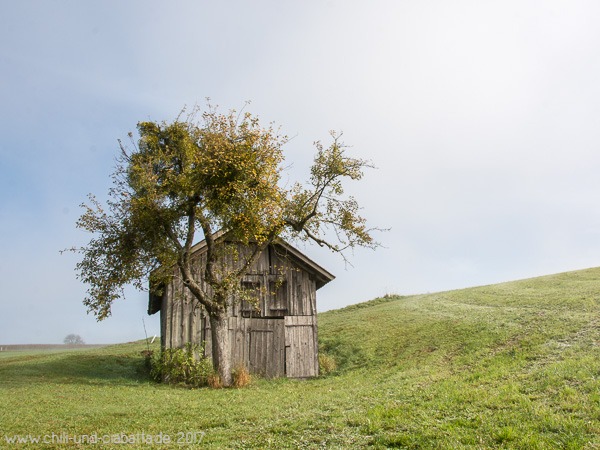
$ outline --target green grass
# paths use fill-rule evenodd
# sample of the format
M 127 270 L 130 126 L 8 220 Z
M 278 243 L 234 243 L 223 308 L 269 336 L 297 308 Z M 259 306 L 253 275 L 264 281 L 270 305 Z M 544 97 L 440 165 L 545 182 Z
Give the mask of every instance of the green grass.
M 154 384 L 142 372 L 144 343 L 62 352 L 1 355 L 0 362 L 0 448 L 26 448 L 27 444 L 7 445 L 4 436 L 59 434 L 124 434 L 168 435 L 176 440 L 178 433 L 204 432 L 203 445 L 210 448 L 424 448 L 591 449 L 600 447 L 600 268 L 490 286 L 425 295 L 379 299 L 319 315 L 320 349 L 336 359 L 338 370 L 332 375 L 308 381 L 281 380 L 256 380 L 249 388 L 238 390 L 192 390 Z M 185 448 L 189 446 L 165 445 L 161 448 Z

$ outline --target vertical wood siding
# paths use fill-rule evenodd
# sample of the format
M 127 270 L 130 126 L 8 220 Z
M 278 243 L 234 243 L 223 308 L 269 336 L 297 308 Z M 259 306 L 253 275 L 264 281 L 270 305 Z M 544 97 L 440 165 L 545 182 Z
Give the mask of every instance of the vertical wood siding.
M 250 312 L 249 305 L 231 298 L 229 327 L 233 367 L 244 365 L 249 371 L 269 378 L 284 376 L 295 378 L 318 376 L 318 356 L 316 306 L 316 283 L 314 277 L 272 246 L 263 252 L 243 280 L 249 287 L 258 286 L 257 294 L 260 311 Z M 182 283 L 180 277 L 176 275 L 171 283 L 166 287 L 161 306 L 161 342 L 164 347 L 183 347 L 187 342 L 205 344 L 205 356 L 212 357 L 209 319 Z M 202 279 L 203 270 L 206 262 L 205 254 L 195 255 L 194 274 L 203 286 L 207 287 Z M 233 266 L 240 263 L 227 256 L 227 262 Z M 245 255 L 249 250 L 240 247 L 240 254 Z
M 172 282 L 166 287 L 162 302 L 161 311 L 161 344 L 167 348 L 179 348 L 185 346 L 186 343 L 201 343 L 203 335 L 203 310 L 200 308 L 187 290 L 183 290 L 183 286 L 179 279 L 174 278 Z

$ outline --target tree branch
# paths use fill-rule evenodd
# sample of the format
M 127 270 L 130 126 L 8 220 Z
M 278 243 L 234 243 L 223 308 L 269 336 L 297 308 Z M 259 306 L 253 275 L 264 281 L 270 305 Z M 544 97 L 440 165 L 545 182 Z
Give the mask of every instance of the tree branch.
M 209 221 L 203 213 L 199 212 L 197 216 L 204 234 L 204 238 L 207 245 L 207 253 L 206 251 L 207 260 L 204 275 L 205 281 L 214 287 L 217 282 L 217 278 L 215 272 L 215 265 L 217 258 L 214 238 L 211 226 Z
M 274 227 L 269 233 L 267 239 L 260 245 L 256 245 L 251 255 L 239 269 L 235 272 L 234 277 L 239 278 L 246 274 L 248 270 L 258 259 L 263 250 L 270 244 L 272 243 L 279 233 L 278 227 Z

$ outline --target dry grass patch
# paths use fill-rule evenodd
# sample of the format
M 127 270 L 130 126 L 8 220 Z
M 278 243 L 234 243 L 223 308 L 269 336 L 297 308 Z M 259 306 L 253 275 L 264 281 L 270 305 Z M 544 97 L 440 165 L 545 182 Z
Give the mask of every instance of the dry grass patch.
M 236 388 L 242 388 L 247 386 L 252 382 L 252 378 L 247 368 L 243 365 L 242 365 L 235 368 L 232 373 L 233 379 L 233 386 Z

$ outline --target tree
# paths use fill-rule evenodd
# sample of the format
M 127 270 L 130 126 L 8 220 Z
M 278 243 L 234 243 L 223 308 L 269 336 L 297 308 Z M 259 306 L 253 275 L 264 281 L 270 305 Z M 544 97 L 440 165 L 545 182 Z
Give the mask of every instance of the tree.
M 228 299 L 242 297 L 241 279 L 263 250 L 277 238 L 312 241 L 344 256 L 344 251 L 357 246 L 377 247 L 353 197 L 344 198 L 343 179 L 359 180 L 369 165 L 367 161 L 348 157 L 338 135 L 332 133 L 333 142 L 327 147 L 316 141 L 317 152 L 308 183 L 284 187 L 280 181 L 283 159 L 282 147 L 287 140 L 270 125 L 262 128 L 257 118 L 249 113 L 238 114 L 234 111 L 224 114 L 209 105 L 204 113 L 196 109 L 182 119 L 183 113 L 171 123 L 139 122 L 137 144 L 131 132 L 131 150 L 118 141 L 121 148 L 106 209 L 91 195 L 76 226 L 95 235 L 85 247 L 73 250 L 84 255 L 76 267 L 78 277 L 89 286 L 83 303 L 101 320 L 110 315 L 112 302 L 123 296 L 123 287 L 131 283 L 141 290 L 149 279 L 151 289 L 160 290 L 175 274 L 208 314 L 211 325 L 213 364 L 225 386 L 231 385 L 231 359 L 227 321 Z M 206 264 L 201 269 L 205 284 L 199 282 L 192 262 L 191 247 L 202 236 L 207 242 Z M 252 250 L 242 255 L 234 254 L 235 247 L 226 243 L 232 241 L 246 245 Z M 227 241 L 214 238 L 219 229 L 227 233 Z M 227 259 L 239 262 L 233 267 L 223 262 Z
M 65 337 L 63 341 L 65 345 L 81 345 L 85 344 L 84 340 L 82 339 L 80 335 L 74 334 L 70 334 Z

